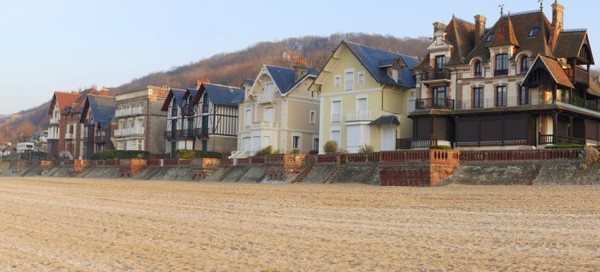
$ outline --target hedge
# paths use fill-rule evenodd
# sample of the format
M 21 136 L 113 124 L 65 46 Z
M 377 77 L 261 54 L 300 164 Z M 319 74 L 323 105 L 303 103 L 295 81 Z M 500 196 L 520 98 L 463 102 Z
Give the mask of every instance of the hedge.
M 105 151 L 101 153 L 96 153 L 91 155 L 91 160 L 102 160 L 123 159 L 131 159 L 140 158 L 147 159 L 149 156 L 149 152 L 145 151 L 122 150 L 111 150 L 109 151 Z

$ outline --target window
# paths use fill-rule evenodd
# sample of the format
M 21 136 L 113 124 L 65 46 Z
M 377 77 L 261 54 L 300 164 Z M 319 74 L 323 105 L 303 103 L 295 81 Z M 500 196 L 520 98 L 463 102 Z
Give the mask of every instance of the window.
M 529 38 L 530 37 L 538 36 L 537 35 L 540 29 L 539 27 L 534 27 L 530 30 L 529 34 Z
M 489 43 L 493 41 L 494 37 L 494 33 L 491 33 L 487 36 L 486 41 L 488 43 Z
M 519 96 L 519 105 L 528 105 L 529 103 L 529 88 L 524 86 L 522 86 L 520 87 Z
M 245 114 L 245 126 L 249 127 L 250 126 L 252 125 L 252 113 L 251 109 L 246 109 Z
M 332 130 L 331 132 L 331 136 L 330 140 L 337 142 L 338 146 L 338 149 L 341 145 L 341 131 L 339 130 Z
M 434 98 L 434 108 L 446 108 L 447 100 L 447 86 L 443 86 L 439 87 L 435 87 L 433 90 Z
M 364 97 L 362 98 L 358 98 L 357 101 L 357 113 L 356 120 L 369 120 L 368 108 L 367 99 L 368 98 Z
M 525 56 L 521 59 L 521 63 L 520 70 L 522 74 L 523 72 L 523 74 L 528 72 L 530 64 L 529 58 L 526 56 Z
M 313 144 L 312 149 L 315 150 L 319 150 L 319 139 L 317 138 L 313 138 Z
M 274 97 L 275 87 L 273 82 L 267 82 L 265 86 L 265 99 L 269 101 L 273 100 Z
M 396 82 L 398 82 L 399 78 L 399 70 L 397 69 L 393 69 L 393 68 L 391 69 L 392 73 L 392 79 Z
M 364 85 L 365 83 L 365 73 L 363 72 L 359 72 L 358 75 L 358 84 L 360 85 Z
M 498 107 L 502 107 L 507 106 L 507 87 L 505 86 L 500 86 L 496 87 L 496 106 Z
M 352 70 L 347 70 L 345 73 L 345 77 L 344 79 L 345 83 L 344 84 L 344 90 L 346 91 L 350 91 L 354 89 L 354 71 Z
M 331 117 L 331 122 L 334 123 L 340 123 L 341 121 L 341 101 L 334 101 L 332 102 Z
M 293 136 L 292 141 L 292 148 L 295 149 L 300 149 L 300 136 Z
M 483 67 L 481 61 L 476 61 L 474 67 L 474 76 L 477 77 L 481 77 L 483 74 Z
M 473 89 L 473 108 L 483 108 L 484 106 L 484 95 L 483 88 L 481 87 L 477 87 Z
M 495 74 L 496 76 L 501 75 L 507 75 L 508 73 L 508 54 L 504 53 L 502 54 L 497 54 L 495 58 L 496 61 L 495 66 Z
M 316 122 L 316 112 L 314 111 L 310 111 L 309 116 L 309 123 L 311 124 L 315 124 Z
M 341 76 L 339 75 L 335 75 L 334 80 L 334 87 L 340 87 L 341 85 Z
M 271 123 L 275 122 L 275 109 L 272 107 L 267 107 L 269 108 L 265 108 L 264 115 L 263 121 Z

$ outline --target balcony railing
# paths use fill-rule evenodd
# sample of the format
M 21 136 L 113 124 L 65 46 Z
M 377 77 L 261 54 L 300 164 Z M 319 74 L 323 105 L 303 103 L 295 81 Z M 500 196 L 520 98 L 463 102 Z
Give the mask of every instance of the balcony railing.
M 263 94 L 259 94 L 257 97 L 258 104 L 259 103 L 269 103 L 273 102 L 274 98 L 274 94 L 272 93 L 267 93 Z
M 564 69 L 567 74 L 571 82 L 576 83 L 580 83 L 582 84 L 589 85 L 589 74 L 587 70 L 580 67 L 576 67 L 575 74 L 573 69 Z
M 278 123 L 276 122 L 263 121 L 259 122 L 253 122 L 252 125 L 252 129 L 275 129 L 278 127 Z
M 196 128 L 195 131 L 195 136 L 199 138 L 203 138 L 208 137 L 209 133 L 209 128 Z
M 59 119 L 55 118 L 51 118 L 49 121 L 49 125 L 58 125 L 59 123 Z
M 115 112 L 115 117 L 119 117 L 135 115 L 139 115 L 143 114 L 143 107 L 135 107 L 133 108 L 117 109 Z
M 115 130 L 115 136 L 117 137 L 121 137 L 135 135 L 143 135 L 145 132 L 145 128 L 143 127 L 135 127 L 131 128 L 127 128 L 119 129 Z
M 195 107 L 188 105 L 189 106 L 185 106 L 181 109 L 182 115 L 183 116 L 194 116 L 195 114 Z
M 427 98 L 425 99 L 416 99 L 415 102 L 415 107 L 417 110 L 434 109 L 450 109 L 450 110 L 454 109 L 454 99 L 435 99 Z
M 346 119 L 347 122 L 354 121 L 369 121 L 373 120 L 372 115 L 373 115 L 371 111 L 350 111 L 352 112 L 347 112 Z
M 65 139 L 70 140 L 74 139 L 75 138 L 73 133 L 65 133 Z
M 432 80 L 449 80 L 451 75 L 450 70 L 448 69 L 429 69 L 431 70 L 423 71 L 421 74 L 421 80 L 425 81 Z
M 494 74 L 495 76 L 508 75 L 508 69 L 501 69 L 497 70 L 494 70 Z
M 98 135 L 100 136 L 95 136 L 95 143 L 99 144 L 106 143 L 107 136 L 103 135 Z

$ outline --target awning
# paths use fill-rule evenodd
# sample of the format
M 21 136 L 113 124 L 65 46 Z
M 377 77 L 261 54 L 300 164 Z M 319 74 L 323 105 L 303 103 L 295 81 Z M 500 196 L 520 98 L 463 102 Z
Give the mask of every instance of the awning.
M 376 119 L 370 123 L 370 125 L 377 126 L 392 125 L 399 126 L 400 124 L 399 120 L 398 119 L 395 115 L 389 115 L 385 116 L 382 116 Z

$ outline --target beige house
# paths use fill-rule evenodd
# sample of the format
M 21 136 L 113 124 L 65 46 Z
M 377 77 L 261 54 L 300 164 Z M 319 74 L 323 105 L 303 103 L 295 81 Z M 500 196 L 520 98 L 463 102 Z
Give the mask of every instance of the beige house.
M 152 154 L 165 154 L 164 128 L 166 127 L 166 113 L 160 110 L 169 92 L 168 88 L 149 86 L 145 89 L 118 95 L 114 98 L 116 103 L 115 117 L 113 122 L 116 126 L 112 139 L 116 150 L 134 150 L 147 151 Z
M 321 124 L 318 138 L 324 143 L 328 141 L 337 141 L 339 149 L 352 153 L 357 153 L 362 146 L 371 146 L 376 151 L 395 150 L 397 139 L 412 137 L 412 122 L 407 116 L 409 112 L 409 100 L 415 97 L 415 77 L 411 69 L 419 63 L 416 58 L 381 50 L 350 42 L 343 41 L 337 48 L 332 55 L 310 89 L 320 95 L 320 115 Z M 324 153 L 323 145 L 321 145 L 318 153 Z
M 297 62 L 292 68 L 264 65 L 257 76 L 251 88 L 247 88 L 243 100 L 239 105 L 239 114 L 238 151 L 234 152 L 233 157 L 242 157 L 250 155 L 266 147 L 271 146 L 274 152 L 287 153 L 296 151 L 304 153 L 317 149 L 319 145 L 318 129 L 319 125 L 319 101 L 317 93 L 307 91 L 318 73 L 315 69 L 307 67 L 306 62 L 303 58 L 299 58 Z

